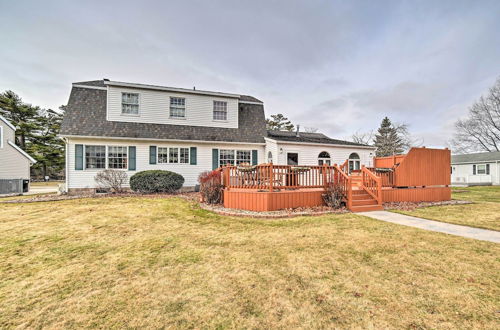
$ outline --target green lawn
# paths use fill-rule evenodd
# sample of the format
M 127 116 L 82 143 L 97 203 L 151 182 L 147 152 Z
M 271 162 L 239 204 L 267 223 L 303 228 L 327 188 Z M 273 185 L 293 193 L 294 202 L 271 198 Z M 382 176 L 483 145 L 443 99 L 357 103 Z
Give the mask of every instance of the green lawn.
M 220 216 L 200 209 L 197 205 L 179 198 L 128 198 L 87 199 L 25 204 L 0 204 L 0 328 L 73 328 L 82 327 L 105 328 L 334 328 L 404 328 L 413 329 L 498 328 L 500 304 L 500 247 L 496 244 L 451 236 L 378 221 L 352 214 L 270 220 Z
M 472 204 L 460 205 L 438 206 L 417 209 L 410 211 L 406 211 L 394 210 L 394 212 L 450 223 L 465 225 L 481 228 L 490 229 L 500 231 L 500 186 L 482 186 L 480 187 L 453 188 L 452 193 L 452 198 L 458 200 L 465 200 L 475 202 Z

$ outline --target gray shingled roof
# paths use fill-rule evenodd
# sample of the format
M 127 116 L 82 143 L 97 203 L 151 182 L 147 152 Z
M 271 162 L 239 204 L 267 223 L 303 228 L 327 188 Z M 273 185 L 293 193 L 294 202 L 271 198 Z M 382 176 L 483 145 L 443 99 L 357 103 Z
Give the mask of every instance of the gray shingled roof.
M 317 143 L 324 144 L 347 145 L 351 146 L 355 146 L 370 147 L 370 146 L 349 141 L 333 139 L 321 133 L 313 133 L 299 132 L 299 136 L 297 136 L 297 132 L 271 130 L 267 132 L 267 137 L 278 141 L 289 142 Z
M 224 128 L 178 125 L 106 121 L 106 104 L 107 90 L 102 90 L 77 87 L 73 86 L 68 103 L 61 128 L 61 135 L 133 138 L 178 140 L 192 140 L 261 143 L 265 143 L 264 138 L 266 134 L 264 110 L 263 105 L 239 103 L 238 115 L 239 119 L 238 128 Z M 98 81 L 74 83 L 78 85 L 85 85 L 98 86 Z
M 92 81 L 75 82 L 74 85 L 82 85 L 98 87 L 106 87 L 106 85 L 103 80 L 96 80 Z M 239 100 L 243 102 L 250 102 L 263 103 L 262 101 L 252 96 L 246 95 L 239 95 Z M 141 88 L 147 89 L 153 87 L 154 87 L 171 88 L 166 86 L 161 86 L 142 84 L 135 84 L 133 85 L 141 86 Z M 208 91 L 198 90 L 198 92 L 218 93 L 219 92 Z M 191 93 L 194 92 L 190 89 L 183 89 L 187 92 Z M 183 88 L 175 88 L 180 90 L 182 90 L 178 92 L 182 92 Z
M 451 163 L 453 164 L 460 163 L 483 162 L 491 161 L 495 162 L 496 161 L 500 161 L 500 151 L 496 151 L 494 152 L 486 152 L 469 154 L 457 155 L 452 155 L 451 159 Z

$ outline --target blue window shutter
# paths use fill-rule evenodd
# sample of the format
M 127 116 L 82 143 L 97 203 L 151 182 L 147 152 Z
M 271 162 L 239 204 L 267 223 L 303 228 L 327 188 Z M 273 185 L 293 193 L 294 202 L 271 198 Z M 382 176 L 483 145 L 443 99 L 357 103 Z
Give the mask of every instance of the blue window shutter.
M 486 174 L 489 175 L 490 173 L 490 164 L 486 164 Z
M 473 175 L 476 175 L 476 165 L 473 165 Z
M 133 171 L 137 170 L 136 169 L 136 147 L 134 146 L 129 146 L 128 165 L 128 170 Z
M 212 164 L 213 170 L 217 169 L 219 166 L 219 150 L 217 149 L 212 149 Z
M 83 170 L 83 145 L 79 144 L 75 145 L 75 170 Z
M 252 165 L 258 165 L 258 150 L 252 150 Z
M 190 165 L 196 165 L 197 163 L 197 148 L 195 147 L 190 147 Z
M 150 158 L 149 163 L 152 164 L 156 164 L 157 154 L 157 147 L 155 146 L 150 146 Z

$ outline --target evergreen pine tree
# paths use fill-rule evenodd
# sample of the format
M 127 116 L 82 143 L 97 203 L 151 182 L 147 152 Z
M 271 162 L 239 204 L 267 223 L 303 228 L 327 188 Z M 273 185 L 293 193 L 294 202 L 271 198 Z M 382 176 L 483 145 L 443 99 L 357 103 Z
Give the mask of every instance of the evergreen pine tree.
M 266 125 L 268 130 L 293 131 L 294 127 L 294 126 L 289 119 L 281 114 L 277 114 L 275 115 L 271 115 L 271 118 L 267 118 L 266 121 Z
M 400 135 L 397 128 L 393 126 L 393 125 L 388 117 L 385 117 L 382 121 L 380 128 L 378 130 L 374 140 L 374 145 L 377 147 L 376 156 L 379 157 L 389 156 L 397 154 L 401 154 L 405 149 L 405 144 L 404 139 Z

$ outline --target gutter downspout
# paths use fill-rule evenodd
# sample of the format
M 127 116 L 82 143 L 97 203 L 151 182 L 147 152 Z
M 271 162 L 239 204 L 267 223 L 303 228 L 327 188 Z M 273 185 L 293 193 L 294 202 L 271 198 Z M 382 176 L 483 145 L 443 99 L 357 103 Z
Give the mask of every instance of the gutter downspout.
M 69 141 L 67 138 L 63 137 L 62 138 L 65 143 L 65 187 L 64 189 L 66 193 L 68 193 L 69 187 Z

